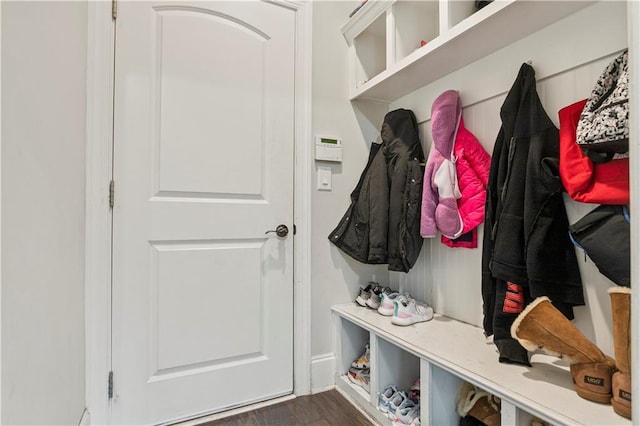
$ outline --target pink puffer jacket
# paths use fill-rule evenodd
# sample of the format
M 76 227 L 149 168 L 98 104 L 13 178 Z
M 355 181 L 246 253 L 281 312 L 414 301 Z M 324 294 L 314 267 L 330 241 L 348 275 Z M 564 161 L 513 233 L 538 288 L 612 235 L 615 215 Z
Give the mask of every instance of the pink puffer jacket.
M 456 158 L 456 169 L 459 188 L 462 195 L 457 201 L 458 209 L 463 222 L 463 235 L 456 239 L 452 239 L 442 236 L 441 240 L 443 244 L 452 247 L 460 247 L 473 248 L 477 247 L 477 226 L 483 222 L 486 193 L 490 169 L 491 157 L 471 132 L 464 127 L 464 122 L 461 117 L 455 141 L 454 154 Z
M 457 238 L 463 232 L 463 224 L 458 210 L 457 199 L 461 196 L 458 186 L 453 152 L 457 129 L 461 114 L 461 104 L 457 91 L 449 90 L 442 93 L 433 103 L 431 114 L 431 129 L 433 144 L 427 162 L 424 175 L 420 234 L 425 238 L 432 238 L 436 236 L 437 231 L 450 238 Z

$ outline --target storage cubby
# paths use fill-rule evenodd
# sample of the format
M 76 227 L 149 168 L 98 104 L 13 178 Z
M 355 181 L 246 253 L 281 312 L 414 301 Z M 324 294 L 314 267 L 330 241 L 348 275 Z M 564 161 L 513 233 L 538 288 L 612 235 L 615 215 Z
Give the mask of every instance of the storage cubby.
M 369 333 L 368 331 L 348 321 L 344 321 L 341 325 L 341 332 L 340 336 L 342 352 L 343 356 L 339 368 L 340 375 L 346 375 L 353 361 L 362 355 L 366 345 L 370 344 Z
M 387 64 L 386 23 L 386 14 L 382 14 L 376 20 L 353 39 L 354 60 L 356 68 L 355 71 L 355 82 L 356 86 L 361 86 L 374 77 L 386 69 Z
M 430 425 L 454 425 L 458 424 L 459 417 L 457 413 L 456 408 L 459 390 L 463 380 L 425 360 L 421 360 L 421 380 L 424 381 L 423 387 L 425 388 L 422 400 L 421 424 Z
M 390 342 L 382 338 L 378 338 L 377 353 L 375 369 L 375 374 L 377 374 L 378 388 L 378 392 L 383 391 L 387 385 L 395 385 L 400 390 L 408 391 L 413 384 L 420 376 L 420 359 L 414 355 L 404 350 Z
M 478 10 L 475 4 L 475 0 L 460 0 L 458 1 L 451 1 L 447 2 L 448 12 L 445 19 L 447 24 L 446 28 L 451 28 L 455 26 L 478 11 Z M 492 5 L 488 4 L 485 8 Z
M 425 1 L 399 0 L 392 6 L 394 35 L 395 59 L 394 63 L 400 62 L 403 59 L 421 48 L 421 41 L 425 41 L 427 44 L 439 36 L 439 2 L 433 1 Z

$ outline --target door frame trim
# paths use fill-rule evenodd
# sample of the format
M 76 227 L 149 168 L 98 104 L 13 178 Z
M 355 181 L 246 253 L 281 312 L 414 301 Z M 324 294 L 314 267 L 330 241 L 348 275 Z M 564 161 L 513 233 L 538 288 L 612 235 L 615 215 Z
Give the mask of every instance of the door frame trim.
M 111 365 L 111 249 L 112 215 L 109 207 L 108 188 L 112 174 L 113 102 L 115 24 L 111 17 L 111 2 L 88 2 L 87 87 L 86 198 L 85 277 L 85 328 L 86 332 L 85 355 L 85 397 L 90 424 L 110 424 L 110 403 L 107 391 L 107 380 Z M 296 396 L 311 393 L 311 247 L 310 243 L 312 162 L 311 137 L 312 2 L 302 0 L 267 0 L 296 11 L 294 142 L 295 158 L 294 171 L 294 218 L 296 229 L 294 244 L 294 318 L 293 391 Z

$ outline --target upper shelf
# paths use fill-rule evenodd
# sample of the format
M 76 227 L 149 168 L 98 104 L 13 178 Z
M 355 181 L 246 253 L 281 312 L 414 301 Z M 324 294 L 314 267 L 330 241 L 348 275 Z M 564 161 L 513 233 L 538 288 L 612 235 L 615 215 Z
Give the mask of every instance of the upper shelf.
M 370 25 L 373 21 L 395 3 L 392 1 L 378 1 L 368 0 L 343 26 L 341 30 L 348 43 L 351 44 L 354 38 Z
M 456 23 L 452 18 L 454 5 L 460 5 L 460 0 L 442 1 L 433 8 L 439 16 L 429 25 L 439 27 L 437 36 L 405 57 L 395 58 L 398 35 L 406 23 L 394 17 L 394 5 L 402 2 L 406 4 L 413 3 L 404 0 L 378 2 L 370 0 L 342 28 L 343 35 L 351 47 L 354 60 L 362 62 L 364 54 L 357 49 L 357 41 L 370 27 L 379 26 L 386 14 L 386 34 L 384 46 L 377 46 L 382 52 L 377 56 L 383 56 L 384 60 L 379 59 L 371 77 L 353 77 L 350 100 L 363 99 L 385 102 L 391 102 L 450 73 L 594 3 L 596 1 L 551 1 L 497 0 Z M 372 63 L 371 57 L 363 60 Z M 418 4 L 425 2 L 412 2 Z

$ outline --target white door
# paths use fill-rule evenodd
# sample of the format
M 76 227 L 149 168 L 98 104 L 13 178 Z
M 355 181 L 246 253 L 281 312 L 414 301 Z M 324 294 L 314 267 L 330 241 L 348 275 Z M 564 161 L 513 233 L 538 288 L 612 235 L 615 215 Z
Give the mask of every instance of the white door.
M 113 213 L 113 279 L 112 364 L 114 376 L 112 423 L 161 423 L 292 393 L 293 379 L 293 237 L 294 11 L 274 3 L 251 1 L 193 2 L 178 0 L 171 2 L 119 2 L 116 25 L 114 162 L 115 202 Z M 264 232 L 285 224 L 291 230 L 286 238 Z

